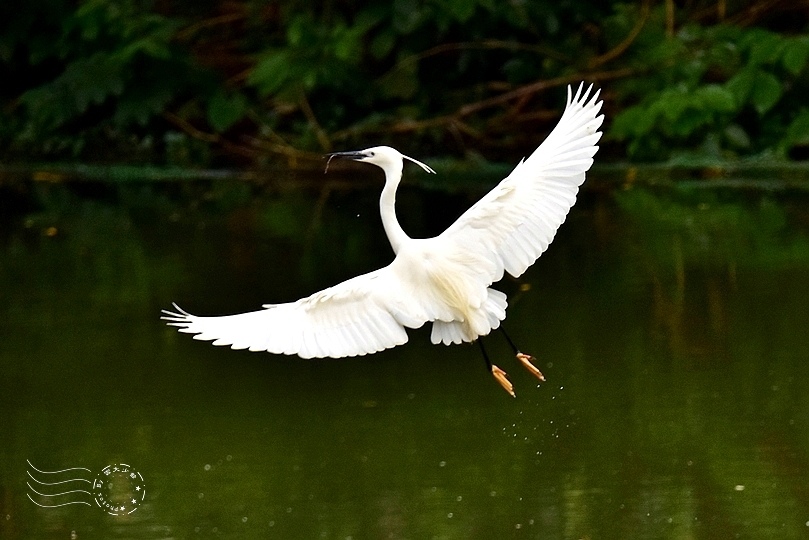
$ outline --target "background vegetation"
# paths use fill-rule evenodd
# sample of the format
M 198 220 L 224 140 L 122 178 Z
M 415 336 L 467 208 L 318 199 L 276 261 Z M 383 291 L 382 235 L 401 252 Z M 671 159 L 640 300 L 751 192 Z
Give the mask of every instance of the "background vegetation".
M 418 154 L 513 159 L 528 152 L 557 119 L 567 84 L 585 80 L 601 85 L 609 118 L 603 156 L 615 160 L 680 161 L 750 157 L 805 159 L 809 146 L 809 13 L 805 1 L 614 1 L 376 0 L 360 3 L 343 0 L 314 3 L 291 0 L 36 0 L 5 4 L 0 25 L 0 160 L 13 161 L 73 160 L 205 166 L 259 165 L 283 157 L 292 164 L 327 151 L 388 142 Z

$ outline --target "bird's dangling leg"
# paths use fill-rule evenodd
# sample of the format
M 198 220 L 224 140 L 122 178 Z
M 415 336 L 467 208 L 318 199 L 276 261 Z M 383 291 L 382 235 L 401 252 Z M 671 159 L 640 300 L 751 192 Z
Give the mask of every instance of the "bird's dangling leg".
M 482 340 L 479 337 L 477 340 L 488 370 L 502 387 L 513 397 L 517 397 L 514 392 L 512 383 L 508 380 L 506 372 L 497 366 L 492 364 L 484 347 Z
M 537 360 L 532 356 L 521 352 L 516 346 L 506 332 L 502 325 L 499 328 L 505 338 L 512 349 L 516 357 L 525 368 L 533 375 L 542 382 L 545 382 L 545 378 L 541 371 L 531 362 Z

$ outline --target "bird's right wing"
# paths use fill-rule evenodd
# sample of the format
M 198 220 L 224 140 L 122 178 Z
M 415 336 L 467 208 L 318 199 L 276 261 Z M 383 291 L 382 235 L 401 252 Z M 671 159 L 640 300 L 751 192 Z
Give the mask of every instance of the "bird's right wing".
M 575 201 L 579 186 L 583 183 L 586 171 L 591 167 L 601 133 L 599 129 L 603 121 L 603 115 L 597 116 L 602 104 L 598 99 L 598 92 L 589 98 L 592 86 L 582 94 L 582 85 L 573 97 L 569 86 L 567 106 L 558 124 L 532 155 L 518 164 L 511 174 L 468 210 L 438 238 L 480 258 L 484 257 L 491 263 L 486 275 L 490 284 L 502 278 L 504 270 L 518 278 L 547 248 Z
M 407 291 L 390 265 L 381 269 L 356 277 L 292 303 L 265 305 L 263 310 L 227 316 L 209 317 L 192 315 L 174 304 L 175 312 L 164 310 L 163 318 L 169 325 L 178 327 L 180 332 L 194 334 L 195 339 L 213 341 L 214 345 L 280 354 L 297 355 L 303 358 L 324 357 L 336 358 L 369 354 L 406 343 L 408 339 L 405 327 L 416 328 L 421 326 L 428 318 L 420 307 L 418 299 L 412 297 L 412 291 Z

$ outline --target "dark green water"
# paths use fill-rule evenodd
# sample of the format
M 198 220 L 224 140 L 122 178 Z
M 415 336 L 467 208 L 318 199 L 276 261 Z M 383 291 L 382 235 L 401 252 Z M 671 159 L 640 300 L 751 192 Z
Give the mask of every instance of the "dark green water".
M 490 354 L 511 376 L 518 398 L 511 399 L 486 372 L 476 346 L 431 347 L 428 330 L 414 331 L 408 345 L 367 358 L 311 361 L 217 348 L 164 327 L 158 311 L 174 301 L 199 314 L 222 314 L 257 308 L 261 303 L 291 300 L 391 260 L 376 212 L 376 192 L 333 193 L 328 197 L 233 194 L 216 186 L 158 197 L 151 188 L 84 192 L 59 186 L 6 190 L 28 207 L 4 206 L 0 238 L 0 538 L 325 538 L 329 539 L 660 538 L 805 538 L 809 533 L 809 219 L 806 196 L 627 190 L 614 195 L 588 191 L 542 259 L 519 281 L 501 284 L 512 300 L 506 325 L 521 348 L 536 355 L 548 381 L 540 385 L 516 363 L 498 334 L 487 339 Z M 82 466 L 91 477 L 110 464 L 129 464 L 141 473 L 147 495 L 133 513 L 115 516 L 81 503 L 45 509 L 32 503 L 31 481 L 29 463 L 46 472 Z M 399 215 L 406 229 L 423 234 L 436 232 L 465 208 L 466 198 L 405 190 Z M 53 505 L 68 499 L 33 496 L 39 503 Z M 64 480 L 69 473 L 37 479 Z

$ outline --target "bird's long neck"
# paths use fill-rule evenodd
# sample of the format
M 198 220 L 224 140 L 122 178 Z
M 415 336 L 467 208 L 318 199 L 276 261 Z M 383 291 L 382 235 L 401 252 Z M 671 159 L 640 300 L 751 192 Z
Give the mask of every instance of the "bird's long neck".
M 396 191 L 402 175 L 403 164 L 400 160 L 398 163 L 392 164 L 383 168 L 386 178 L 386 182 L 380 198 L 380 213 L 384 229 L 394 252 L 398 254 L 400 248 L 403 243 L 410 239 L 408 235 L 404 232 L 397 220 L 395 211 Z

